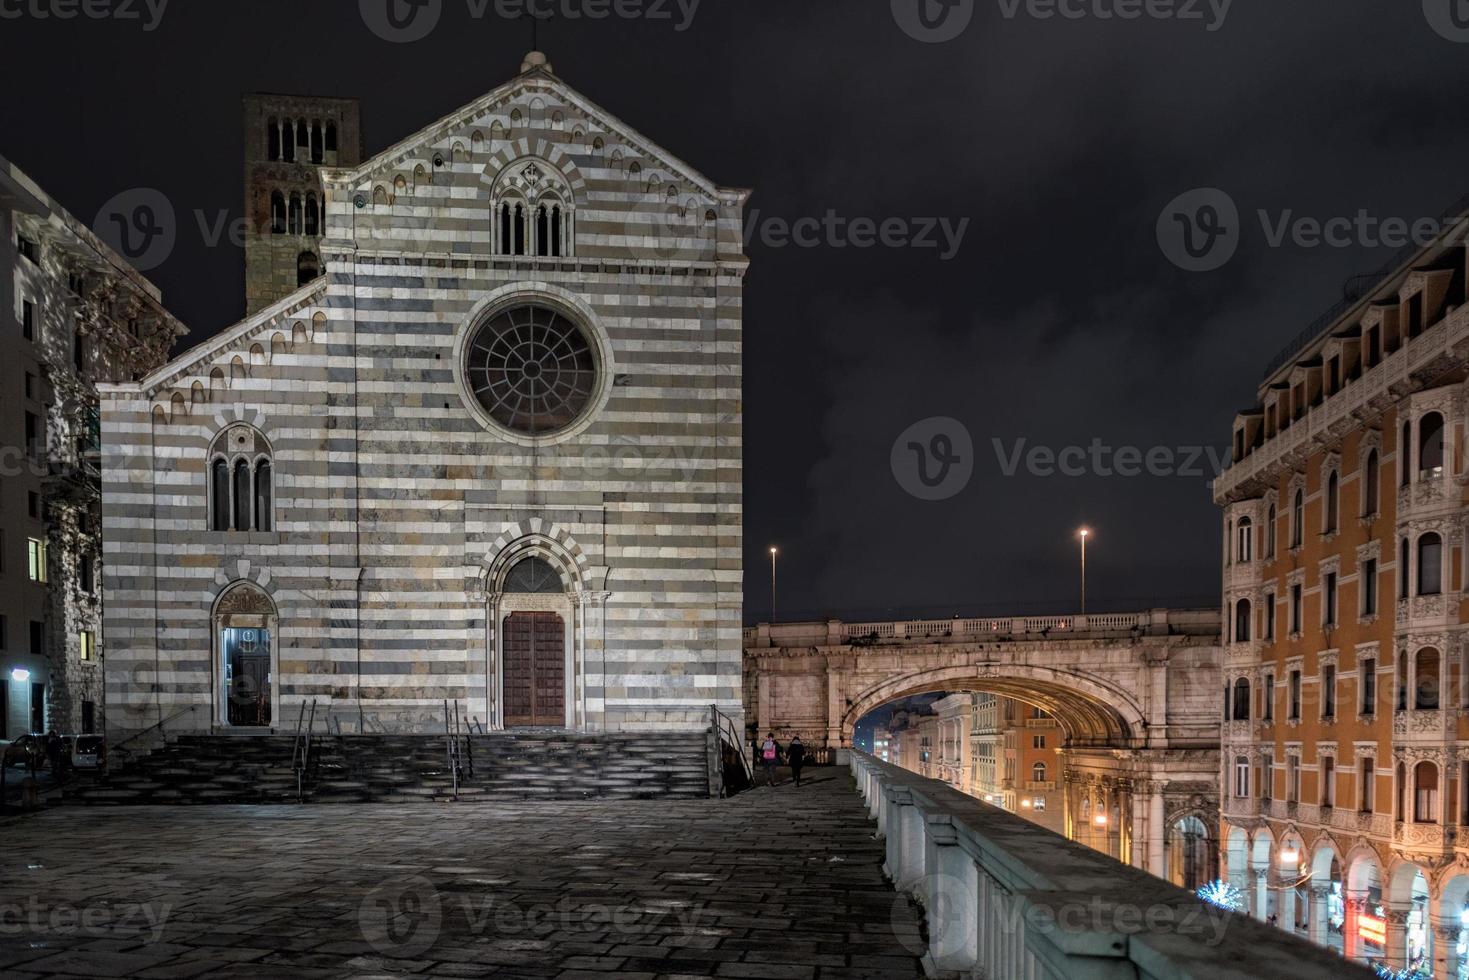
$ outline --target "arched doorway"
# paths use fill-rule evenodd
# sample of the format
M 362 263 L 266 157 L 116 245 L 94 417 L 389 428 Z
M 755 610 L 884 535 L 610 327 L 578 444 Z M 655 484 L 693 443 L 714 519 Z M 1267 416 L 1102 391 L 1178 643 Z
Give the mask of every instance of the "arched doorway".
M 1192 893 L 1215 878 L 1208 829 L 1198 815 L 1189 815 L 1175 821 L 1169 829 L 1166 845 L 1169 874 L 1169 880 Z
M 509 565 L 498 592 L 497 623 L 500 724 L 504 727 L 573 727 L 573 606 L 558 572 L 545 558 L 530 554 Z
M 278 653 L 275 645 L 277 614 L 273 602 L 263 590 L 251 583 L 241 582 L 228 587 L 219 597 L 212 614 L 217 686 L 216 719 L 220 726 L 269 729 L 278 715 Z

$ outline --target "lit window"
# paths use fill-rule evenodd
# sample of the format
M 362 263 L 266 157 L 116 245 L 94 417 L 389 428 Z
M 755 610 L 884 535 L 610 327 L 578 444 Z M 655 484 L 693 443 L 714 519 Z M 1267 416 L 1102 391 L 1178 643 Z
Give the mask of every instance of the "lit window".
M 29 580 L 42 583 L 47 582 L 47 546 L 43 539 L 28 539 L 28 562 Z
M 84 662 L 91 662 L 95 660 L 95 639 L 92 631 L 81 631 L 79 635 L 79 658 Z

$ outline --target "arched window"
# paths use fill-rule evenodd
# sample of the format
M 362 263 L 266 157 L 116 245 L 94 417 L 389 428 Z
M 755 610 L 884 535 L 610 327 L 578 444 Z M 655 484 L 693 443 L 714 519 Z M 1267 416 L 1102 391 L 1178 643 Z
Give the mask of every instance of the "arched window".
M 511 206 L 507 203 L 500 206 L 499 223 L 498 254 L 512 254 L 513 234 L 512 227 Z
M 320 232 L 320 209 L 316 194 L 308 193 L 306 198 L 305 207 L 304 233 L 309 236 L 318 236 Z
M 553 207 L 551 221 L 551 249 L 550 254 L 554 257 L 560 257 L 563 253 L 563 213 L 561 207 L 558 205 Z
M 328 121 L 325 127 L 325 148 L 326 152 L 335 153 L 338 149 L 337 127 L 335 123 Z
M 1323 521 L 1323 531 L 1328 534 L 1336 532 L 1338 528 L 1339 504 L 1339 480 L 1338 473 L 1334 470 L 1328 475 L 1325 498 Z
M 236 460 L 233 470 L 234 515 L 233 529 L 237 531 L 251 531 L 253 482 L 249 464 L 244 458 Z
M 1237 562 L 1247 563 L 1251 561 L 1253 556 L 1253 524 L 1248 516 L 1240 518 L 1237 526 L 1236 557 Z
M 1406 650 L 1400 650 L 1397 655 L 1396 673 L 1397 681 L 1397 687 L 1396 710 L 1406 710 L 1408 701 L 1407 694 L 1409 685 L 1408 662 L 1408 654 Z
M 1441 476 L 1444 463 L 1444 420 L 1441 414 L 1434 411 L 1425 415 L 1419 422 L 1418 463 L 1421 478 L 1429 479 Z
M 1250 683 L 1246 678 L 1240 677 L 1235 682 L 1233 690 L 1234 697 L 1233 716 L 1234 720 L 1249 720 L 1250 714 Z
M 1402 427 L 1402 433 L 1398 449 L 1400 457 L 1399 461 L 1400 481 L 1401 486 L 1408 486 L 1410 482 L 1411 464 L 1411 422 L 1405 421 Z
M 254 478 L 254 527 L 256 531 L 272 531 L 273 507 L 273 476 L 271 463 L 266 459 L 257 462 Z
M 267 155 L 269 160 L 274 161 L 279 160 L 281 155 L 281 142 L 279 124 L 276 119 L 270 118 L 267 124 Z
M 513 207 L 513 225 L 511 255 L 526 255 L 526 218 L 524 206 L 518 203 Z
M 305 118 L 298 120 L 296 127 L 296 142 L 299 147 L 309 147 L 310 140 L 308 127 Z
M 1395 778 L 1396 788 L 1395 811 L 1395 818 L 1397 822 L 1405 822 L 1407 809 L 1407 796 L 1408 792 L 1406 767 L 1403 763 L 1399 763 L 1396 768 Z
M 324 160 L 323 135 L 321 125 L 319 121 L 314 121 L 311 126 L 311 159 L 313 163 L 321 164 Z
M 536 557 L 528 557 L 520 561 L 512 567 L 506 577 L 503 591 L 508 594 L 540 594 L 559 593 L 564 591 L 562 581 L 552 566 L 546 560 Z
M 1440 665 L 1441 659 L 1437 648 L 1426 647 L 1418 651 L 1415 661 L 1414 688 L 1414 708 L 1422 710 L 1436 710 L 1440 705 Z
M 288 234 L 297 235 L 302 234 L 303 224 L 303 209 L 301 196 L 297 193 L 292 193 L 289 198 L 288 213 Z
M 1032 780 L 1037 783 L 1045 783 L 1047 780 L 1047 768 L 1046 763 L 1037 761 L 1032 767 L 1031 774 Z
M 1369 452 L 1364 466 L 1363 485 L 1363 516 L 1374 516 L 1379 512 L 1380 502 L 1380 463 L 1378 452 L 1374 449 Z
M 296 158 L 294 128 L 290 121 L 286 120 L 283 125 L 281 140 L 281 158 L 286 162 L 294 162 Z
M 1410 553 L 1408 540 L 1404 538 L 1400 540 L 1398 565 L 1399 599 L 1407 599 L 1409 595 L 1410 571 Z
M 539 256 L 550 256 L 550 237 L 549 212 L 546 205 L 542 204 L 536 207 L 535 254 Z
M 310 251 L 304 251 L 298 257 L 298 266 L 297 270 L 298 286 L 302 286 L 318 278 L 321 274 L 320 263 L 316 254 Z
M 1250 600 L 1241 598 L 1236 604 L 1235 611 L 1234 638 L 1236 642 L 1248 642 L 1251 638 L 1251 615 L 1252 611 Z
M 1414 823 L 1438 823 L 1438 769 L 1433 763 L 1425 761 L 1417 764 L 1414 769 Z
M 1264 552 L 1266 558 L 1272 559 L 1276 556 L 1277 512 L 1276 506 L 1273 502 L 1268 506 L 1266 525 L 1264 532 Z
M 1291 521 L 1291 548 L 1301 547 L 1303 540 L 1304 516 L 1304 489 L 1297 489 L 1293 497 Z
M 229 465 L 223 457 L 215 458 L 211 465 L 210 490 L 210 526 L 213 531 L 226 531 L 230 529 L 231 519 L 229 472 Z
M 212 442 L 209 451 L 208 475 L 209 525 L 213 531 L 268 531 L 273 529 L 274 486 L 272 454 L 268 443 L 256 429 L 244 422 L 227 427 Z
M 1418 538 L 1418 560 L 1417 569 L 1418 583 L 1417 594 L 1421 596 L 1428 595 L 1439 595 L 1442 591 L 1442 543 L 1438 533 L 1428 532 Z
M 272 234 L 285 234 L 287 230 L 287 213 L 285 198 L 282 192 L 274 191 L 271 195 L 271 228 Z

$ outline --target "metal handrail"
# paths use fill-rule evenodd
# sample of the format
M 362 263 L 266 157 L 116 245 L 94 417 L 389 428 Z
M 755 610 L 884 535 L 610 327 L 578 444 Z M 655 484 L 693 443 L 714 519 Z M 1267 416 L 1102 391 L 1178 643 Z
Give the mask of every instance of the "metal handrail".
M 113 753 L 120 752 L 126 757 L 131 754 L 124 747 L 130 743 L 156 730 L 164 733 L 166 738 L 166 725 L 182 715 L 195 711 L 202 706 L 198 704 L 192 704 L 175 712 L 167 717 L 112 746 L 107 748 L 107 757 L 109 761 Z
M 304 802 L 304 777 L 308 765 L 315 713 L 316 699 L 309 701 L 309 718 L 307 712 L 307 703 L 303 702 L 298 713 L 298 720 L 293 741 L 292 767 L 296 775 L 298 803 Z M 305 721 L 305 731 L 301 730 Z
M 754 773 L 753 765 L 745 750 L 744 739 L 733 718 L 721 711 L 717 704 L 711 704 L 713 726 L 721 741 L 729 744 L 736 749 L 745 777 L 753 783 Z

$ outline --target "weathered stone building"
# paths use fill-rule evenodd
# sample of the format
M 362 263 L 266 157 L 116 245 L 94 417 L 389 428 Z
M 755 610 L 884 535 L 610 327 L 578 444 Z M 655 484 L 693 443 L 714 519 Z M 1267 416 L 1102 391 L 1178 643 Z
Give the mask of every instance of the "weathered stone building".
M 588 731 L 704 728 L 713 704 L 740 716 L 742 208 L 748 193 L 719 187 L 562 82 L 536 53 L 514 79 L 357 166 L 321 166 L 323 274 L 135 383 L 106 387 L 102 405 L 109 702 L 126 706 L 131 728 L 176 715 L 189 728 L 291 726 L 308 700 L 344 730 L 441 731 L 445 699 L 487 726 L 547 725 Z
M 11 310 L 0 382 L 0 618 L 0 738 L 53 728 L 65 732 L 89 732 L 103 725 L 102 659 L 105 651 L 98 572 L 101 558 L 96 382 L 133 379 L 160 365 L 183 328 L 161 308 L 159 291 L 15 166 L 0 157 L 0 220 L 6 227 L 0 255 L 0 305 Z

